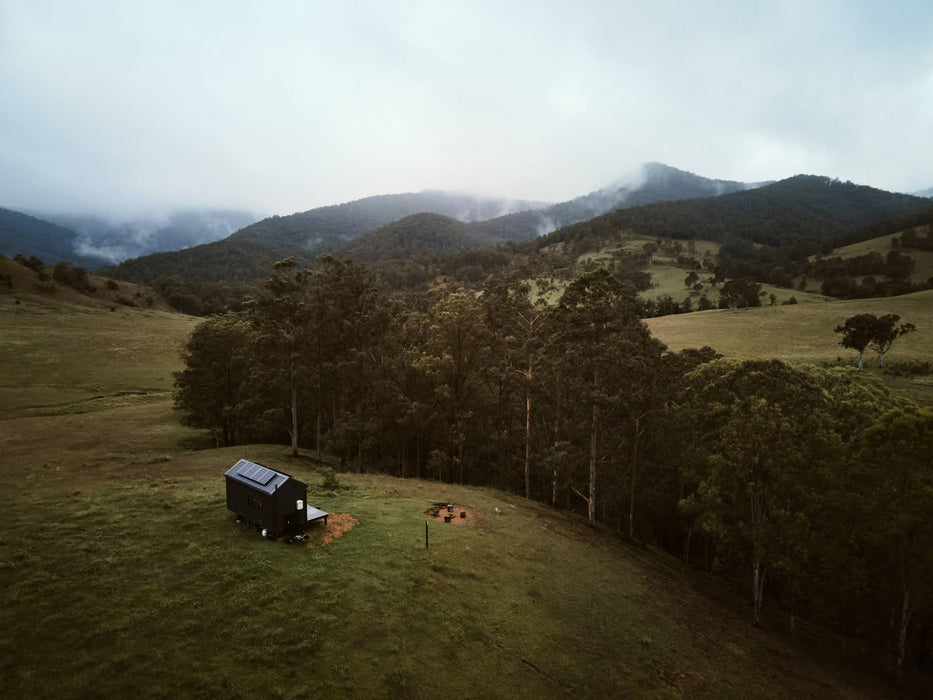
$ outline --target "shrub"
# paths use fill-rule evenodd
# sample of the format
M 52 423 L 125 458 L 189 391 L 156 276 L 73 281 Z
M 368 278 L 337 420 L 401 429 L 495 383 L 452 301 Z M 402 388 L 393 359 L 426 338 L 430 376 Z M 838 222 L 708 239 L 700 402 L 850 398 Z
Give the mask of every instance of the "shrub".
M 334 469 L 329 467 L 321 467 L 317 470 L 322 478 L 322 489 L 329 491 L 336 491 L 341 488 L 341 484 Z
M 933 374 L 933 365 L 930 361 L 910 360 L 899 362 L 886 364 L 883 369 L 883 373 L 892 376 L 921 376 Z

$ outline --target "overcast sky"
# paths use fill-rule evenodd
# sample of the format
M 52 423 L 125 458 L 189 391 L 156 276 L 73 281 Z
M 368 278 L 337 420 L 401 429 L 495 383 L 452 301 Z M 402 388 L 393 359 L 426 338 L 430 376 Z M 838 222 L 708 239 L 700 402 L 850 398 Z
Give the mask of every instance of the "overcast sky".
M 549 201 L 563 201 L 626 177 L 646 161 L 658 161 L 711 178 L 758 181 L 809 172 L 897 191 L 914 191 L 933 186 L 933 3 L 929 0 L 664 1 L 483 1 L 191 0 L 0 0 L 0 207 L 47 211 L 89 210 L 126 212 L 177 206 L 231 207 L 285 214 L 377 194 L 439 189 Z

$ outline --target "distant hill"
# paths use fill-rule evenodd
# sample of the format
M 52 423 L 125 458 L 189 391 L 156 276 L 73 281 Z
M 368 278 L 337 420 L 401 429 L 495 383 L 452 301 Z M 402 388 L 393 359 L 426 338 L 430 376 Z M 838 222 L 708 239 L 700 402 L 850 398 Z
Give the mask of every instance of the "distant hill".
M 482 198 L 430 190 L 418 193 L 373 196 L 347 203 L 328 206 L 286 216 L 272 216 L 237 232 L 230 237 L 232 242 L 247 241 L 259 243 L 280 256 L 293 255 L 314 258 L 320 253 L 331 252 L 344 248 L 352 241 L 384 225 L 417 213 L 433 213 L 465 222 L 481 220 L 531 206 L 541 206 L 540 203 Z
M 156 214 L 152 214 L 117 220 L 98 215 L 60 214 L 43 214 L 43 218 L 70 229 L 79 234 L 75 244 L 77 254 L 106 259 L 107 263 L 117 263 L 126 259 L 159 252 L 179 250 L 225 238 L 234 232 L 257 221 L 259 217 L 251 212 L 235 210 L 182 210 Z
M 18 304 L 22 301 L 42 306 L 67 304 L 98 309 L 112 309 L 120 307 L 141 307 L 169 311 L 169 305 L 156 291 L 143 285 L 109 279 L 92 274 L 64 276 L 60 277 L 56 271 L 57 264 L 35 269 L 0 254 L 0 302 Z
M 179 275 L 198 281 L 259 278 L 268 274 L 272 261 L 292 255 L 304 264 L 311 264 L 320 253 L 348 250 L 353 242 L 376 229 L 414 214 L 427 213 L 437 214 L 469 224 L 467 230 L 478 242 L 527 241 L 560 226 L 588 219 L 622 206 L 690 197 L 705 197 L 746 190 L 757 185 L 705 178 L 657 163 L 644 165 L 637 174 L 602 189 L 560 204 L 481 198 L 438 191 L 376 196 L 284 216 L 273 216 L 241 229 L 226 239 L 185 251 L 126 261 L 114 273 L 138 281 L 148 281 L 160 276 Z
M 764 184 L 710 179 L 659 163 L 647 163 L 641 167 L 638 173 L 594 192 L 532 212 L 522 212 L 475 224 L 476 228 L 488 236 L 510 240 L 527 240 L 576 223 L 622 208 L 627 208 L 652 203 L 711 197 L 754 189 Z
M 64 260 L 83 267 L 95 268 L 107 262 L 104 258 L 94 255 L 77 253 L 79 236 L 74 230 L 13 210 L 0 208 L 0 252 L 10 257 L 20 254 L 26 257 L 34 256 L 51 265 Z
M 358 262 L 373 262 L 395 259 L 411 260 L 439 256 L 445 256 L 490 245 L 493 241 L 472 231 L 468 225 L 450 217 L 429 213 L 419 213 L 398 220 L 365 235 L 340 253 Z
M 912 193 L 916 196 L 924 197 L 926 198 L 933 199 L 933 187 L 931 187 L 914 193 Z
M 545 206 L 537 202 L 476 197 L 437 191 L 426 191 L 419 193 L 380 195 L 342 204 L 327 206 L 285 216 L 272 216 L 239 230 L 226 239 L 186 250 L 129 260 L 120 264 L 113 273 L 132 280 L 147 281 L 162 276 L 177 275 L 200 281 L 255 279 L 268 275 L 274 261 L 293 256 L 304 264 L 312 264 L 319 254 L 341 250 L 360 237 L 384 225 L 418 213 L 433 213 L 461 221 L 472 221 L 496 216 L 523 208 Z
M 563 241 L 610 238 L 620 231 L 631 231 L 645 236 L 681 239 L 701 239 L 722 243 L 734 240 L 775 247 L 839 245 L 857 235 L 860 228 L 925 210 L 930 206 L 929 199 L 893 193 L 819 176 L 799 175 L 778 182 L 746 191 L 714 197 L 658 203 L 623 209 L 555 231 L 537 244 L 541 247 Z

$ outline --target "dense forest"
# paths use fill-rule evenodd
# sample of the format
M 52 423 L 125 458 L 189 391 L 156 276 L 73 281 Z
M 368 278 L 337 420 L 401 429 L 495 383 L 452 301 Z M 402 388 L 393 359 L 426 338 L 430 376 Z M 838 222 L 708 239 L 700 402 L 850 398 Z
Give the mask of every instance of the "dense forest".
M 736 239 L 773 248 L 803 249 L 813 252 L 849 242 L 854 230 L 931 208 L 928 199 L 892 193 L 818 176 L 799 175 L 767 186 L 719 197 L 650 204 L 619 210 L 555 232 L 536 242 L 539 247 L 559 241 L 572 241 L 592 237 L 604 237 L 612 232 L 630 230 L 649 237 L 707 240 L 723 243 Z
M 872 378 L 844 368 L 793 368 L 779 361 L 728 362 L 708 347 L 671 353 L 643 325 L 632 289 L 604 269 L 583 275 L 566 287 L 557 304 L 543 304 L 545 290 L 508 277 L 488 281 L 480 291 L 457 289 L 441 296 L 404 299 L 390 294 L 370 269 L 326 255 L 315 270 L 304 269 L 293 259 L 283 260 L 241 311 L 210 317 L 195 330 L 184 351 L 185 369 L 176 375 L 176 404 L 186 423 L 210 430 L 219 445 L 275 440 L 339 458 L 343 468 L 498 487 L 572 511 L 636 541 L 661 546 L 749 591 L 753 622 L 765 607 L 783 610 L 791 627 L 803 621 L 830 631 L 852 648 L 881 656 L 898 676 L 908 662 L 927 669 L 933 662 L 933 536 L 933 411 L 899 400 Z

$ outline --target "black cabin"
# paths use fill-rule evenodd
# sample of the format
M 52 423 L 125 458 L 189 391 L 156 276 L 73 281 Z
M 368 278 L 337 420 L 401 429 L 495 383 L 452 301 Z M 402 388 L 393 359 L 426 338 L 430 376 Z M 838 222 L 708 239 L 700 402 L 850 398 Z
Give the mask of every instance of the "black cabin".
M 225 473 L 227 508 L 235 513 L 239 519 L 252 524 L 272 537 L 295 533 L 305 528 L 308 518 L 306 505 L 307 499 L 307 485 L 289 475 L 249 461 L 241 459 Z

